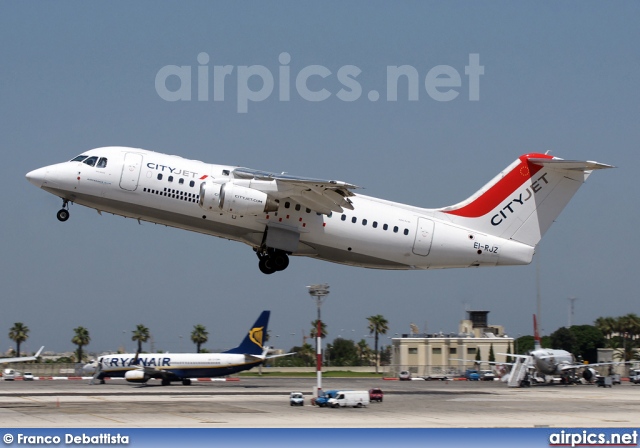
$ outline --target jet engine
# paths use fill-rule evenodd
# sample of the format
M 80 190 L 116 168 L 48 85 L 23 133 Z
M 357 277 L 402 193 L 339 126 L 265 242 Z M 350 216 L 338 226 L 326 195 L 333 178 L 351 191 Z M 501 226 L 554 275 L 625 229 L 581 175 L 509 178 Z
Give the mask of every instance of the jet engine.
M 586 381 L 591 382 L 595 380 L 597 375 L 597 373 L 594 369 L 590 368 L 585 368 L 582 374 L 582 376 Z
M 199 204 L 202 209 L 209 211 L 217 211 L 242 215 L 258 215 L 267 212 L 277 211 L 278 207 L 278 203 L 274 200 L 269 198 L 267 194 L 257 190 L 237 185 L 232 182 L 228 182 L 221 184 L 210 182 L 203 182 L 200 187 L 200 193 Z
M 143 383 L 147 382 L 150 378 L 150 377 L 146 375 L 144 371 L 136 369 L 137 370 L 132 370 L 125 372 L 125 377 L 126 381 L 136 383 Z

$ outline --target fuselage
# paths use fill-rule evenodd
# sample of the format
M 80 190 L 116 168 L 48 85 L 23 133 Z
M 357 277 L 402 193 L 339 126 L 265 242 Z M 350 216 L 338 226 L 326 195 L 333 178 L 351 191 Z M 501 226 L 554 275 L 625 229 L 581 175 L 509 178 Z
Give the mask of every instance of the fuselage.
M 185 353 L 140 354 L 137 359 L 135 354 L 124 354 L 104 355 L 94 362 L 84 367 L 85 373 L 93 375 L 98 363 L 100 372 L 98 379 L 109 377 L 124 377 L 127 372 L 135 370 L 141 367 L 146 367 L 168 374 L 176 379 L 191 378 L 203 378 L 225 376 L 253 368 L 260 364 L 263 360 L 253 357 L 248 357 L 242 354 L 214 353 L 189 354 Z
M 242 242 L 256 248 L 261 247 L 267 226 L 282 228 L 299 233 L 299 243 L 289 254 L 313 257 L 342 264 L 381 269 L 421 269 L 526 264 L 531 261 L 534 250 L 532 246 L 512 240 L 490 235 L 455 224 L 447 214 L 434 209 L 425 209 L 357 194 L 350 199 L 354 209 L 339 213 L 319 214 L 291 200 L 280 200 L 276 211 L 254 214 L 239 214 L 204 209 L 200 201 L 200 186 L 204 181 L 229 182 L 251 188 L 257 181 L 233 178 L 233 166 L 210 164 L 140 149 L 121 147 L 105 147 L 84 152 L 82 158 L 41 168 L 26 174 L 31 183 L 65 200 L 105 212 Z M 268 188 L 263 181 L 259 188 Z
M 575 361 L 574 357 L 571 353 L 564 350 L 552 349 L 539 349 L 534 351 L 529 354 L 533 357 L 536 370 L 540 373 L 546 375 L 563 375 L 563 367 L 575 365 Z

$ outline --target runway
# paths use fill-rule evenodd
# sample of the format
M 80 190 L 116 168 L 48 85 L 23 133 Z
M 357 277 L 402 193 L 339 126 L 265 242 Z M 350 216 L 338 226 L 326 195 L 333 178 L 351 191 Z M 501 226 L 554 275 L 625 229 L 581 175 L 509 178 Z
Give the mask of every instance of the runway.
M 14 382 L 0 381 L 0 421 L 5 428 L 116 428 L 120 427 L 135 428 L 175 427 L 184 428 L 300 428 L 304 427 L 383 428 L 471 428 L 594 427 L 640 427 L 640 385 L 625 383 L 607 389 L 591 385 L 571 386 L 541 386 L 524 389 L 509 389 L 501 382 L 427 381 L 385 381 L 378 379 L 325 379 L 323 389 L 365 390 L 378 386 L 385 392 L 384 401 L 362 409 L 346 408 L 334 409 L 311 406 L 309 401 L 316 379 L 245 377 L 236 382 L 197 382 L 190 386 L 174 385 L 163 387 L 157 381 L 148 386 L 137 386 L 113 379 L 104 385 L 90 385 L 85 381 L 54 381 Z M 290 407 L 287 394 L 297 389 L 305 394 L 305 407 Z

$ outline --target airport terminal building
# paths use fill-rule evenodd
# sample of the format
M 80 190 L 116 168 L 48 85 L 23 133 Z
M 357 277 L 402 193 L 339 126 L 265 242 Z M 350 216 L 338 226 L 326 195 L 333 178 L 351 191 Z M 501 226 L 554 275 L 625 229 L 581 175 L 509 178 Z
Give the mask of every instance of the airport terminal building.
M 506 362 L 507 353 L 513 353 L 513 347 L 514 339 L 506 335 L 502 326 L 488 324 L 488 311 L 468 311 L 468 318 L 461 321 L 457 333 L 443 333 L 431 334 L 412 332 L 392 339 L 392 374 L 398 375 L 400 371 L 407 370 L 414 376 L 438 378 L 445 375 L 454 376 L 463 374 L 467 368 L 486 369 L 492 369 L 490 365 L 485 362 L 479 366 L 475 363 L 479 352 L 479 359 L 487 362 L 492 348 L 497 363 Z

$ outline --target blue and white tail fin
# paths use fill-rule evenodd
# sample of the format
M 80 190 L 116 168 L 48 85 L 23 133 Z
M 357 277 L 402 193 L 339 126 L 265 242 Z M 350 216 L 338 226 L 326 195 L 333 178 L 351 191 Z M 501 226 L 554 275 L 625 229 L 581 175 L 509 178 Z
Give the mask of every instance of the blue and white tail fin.
M 261 314 L 251 328 L 240 345 L 232 349 L 226 351 L 223 353 L 239 354 L 259 356 L 264 356 L 264 351 L 263 346 L 267 333 L 268 322 L 270 315 L 270 311 L 265 310 Z
M 446 214 L 453 223 L 491 235 L 514 240 L 532 246 L 536 245 L 582 184 L 595 169 L 612 168 L 612 166 L 590 161 L 570 161 L 543 154 L 524 154 L 472 196 L 461 203 L 437 210 Z

